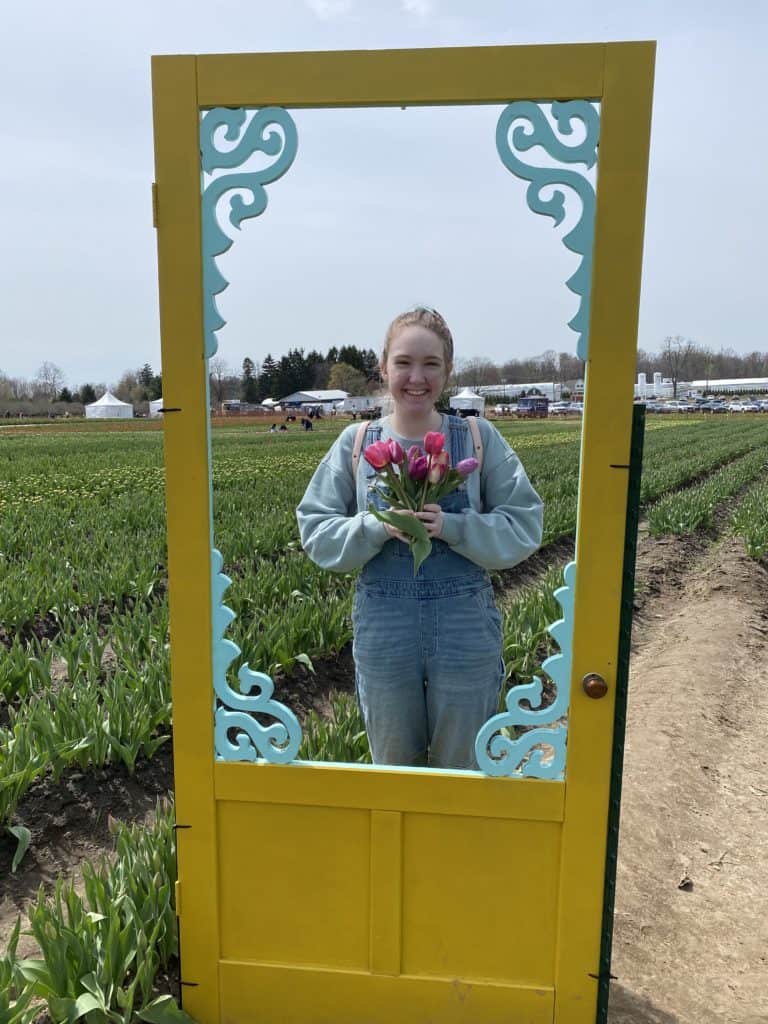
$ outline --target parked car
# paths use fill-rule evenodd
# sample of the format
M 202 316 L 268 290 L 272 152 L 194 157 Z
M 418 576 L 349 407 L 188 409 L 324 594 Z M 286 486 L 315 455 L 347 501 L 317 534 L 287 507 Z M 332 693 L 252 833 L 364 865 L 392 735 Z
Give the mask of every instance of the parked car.
M 746 403 L 743 403 L 734 401 L 729 403 L 727 407 L 729 412 L 735 413 L 739 413 L 747 411 L 746 407 Z
M 572 412 L 571 403 L 567 402 L 554 402 L 549 407 L 549 414 L 554 416 L 567 414 Z
M 711 401 L 703 404 L 699 407 L 699 411 L 714 414 L 725 413 L 729 410 L 725 403 L 716 401 Z
M 674 400 L 665 403 L 667 412 L 684 413 L 695 411 L 697 407 L 694 404 L 678 400 Z
M 528 396 L 519 398 L 518 405 L 517 416 L 520 418 L 546 418 L 548 414 L 549 399 L 543 396 Z

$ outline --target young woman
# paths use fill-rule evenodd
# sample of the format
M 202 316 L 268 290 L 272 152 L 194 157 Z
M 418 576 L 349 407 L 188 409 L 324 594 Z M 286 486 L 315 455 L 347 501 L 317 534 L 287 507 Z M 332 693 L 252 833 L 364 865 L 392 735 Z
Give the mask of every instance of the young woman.
M 357 692 L 375 764 L 477 769 L 473 745 L 480 726 L 497 711 L 504 675 L 501 622 L 487 570 L 512 567 L 532 554 L 541 543 L 543 506 L 512 449 L 488 420 L 477 418 L 483 451 L 481 469 L 471 474 L 462 487 L 418 514 L 432 540 L 432 550 L 414 578 L 412 556 L 404 535 L 368 512 L 369 504 L 385 507 L 378 495 L 368 492 L 375 472 L 363 459 L 353 460 L 358 424 L 347 426 L 320 463 L 296 511 L 303 548 L 320 567 L 344 573 L 362 567 L 355 593 L 352 613 Z M 453 341 L 446 322 L 437 311 L 420 307 L 397 317 L 387 331 L 380 371 L 393 400 L 393 413 L 367 426 L 363 445 L 394 438 L 404 449 L 423 444 L 426 432 L 441 432 L 453 466 L 474 454 L 473 438 L 465 419 L 441 414 L 434 408 L 453 368 Z

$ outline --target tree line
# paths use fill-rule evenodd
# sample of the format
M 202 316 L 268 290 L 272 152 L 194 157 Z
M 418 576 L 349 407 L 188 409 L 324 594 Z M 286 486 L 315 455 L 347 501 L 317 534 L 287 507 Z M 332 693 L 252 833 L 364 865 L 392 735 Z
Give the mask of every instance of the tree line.
M 219 405 L 225 400 L 236 399 L 256 405 L 268 398 L 277 400 L 295 392 L 334 389 L 342 390 L 352 395 L 361 395 L 381 385 L 377 354 L 373 350 L 346 345 L 341 347 L 333 346 L 324 354 L 314 349 L 305 354 L 304 348 L 293 348 L 277 360 L 269 352 L 260 363 L 247 356 L 243 360 L 239 372 L 235 372 L 221 356 L 215 356 L 209 363 L 212 401 Z
M 297 391 L 338 389 L 357 396 L 380 389 L 379 356 L 373 350 L 347 345 L 331 347 L 326 353 L 294 347 L 278 359 L 269 354 L 260 362 L 246 356 L 237 372 L 219 355 L 209 361 L 211 397 L 215 405 L 234 398 L 256 405 L 268 397 L 277 400 Z M 656 371 L 672 381 L 676 389 L 678 381 L 768 377 L 768 352 L 736 353 L 732 348 L 713 349 L 679 335 L 666 337 L 657 352 L 637 350 L 637 371 L 646 374 L 650 383 Z M 584 378 L 584 365 L 573 353 L 548 350 L 537 356 L 496 362 L 481 356 L 457 360 L 451 384 L 458 386 L 479 386 L 547 382 L 570 383 Z M 26 404 L 42 409 L 57 403 L 86 405 L 98 399 L 108 389 L 104 383 L 88 382 L 69 389 L 64 372 L 55 364 L 45 361 L 32 381 L 0 374 L 0 401 L 5 409 Z M 162 379 L 147 362 L 136 370 L 126 370 L 110 389 L 120 399 L 136 406 L 162 396 Z
M 46 360 L 40 367 L 32 380 L 7 375 L 0 371 L 0 401 L 6 405 L 13 404 L 38 406 L 67 405 L 75 404 L 84 406 L 95 401 L 109 390 L 123 401 L 136 405 L 159 398 L 162 393 L 162 377 L 154 373 L 150 364 L 146 363 L 136 370 L 126 370 L 118 381 L 108 389 L 106 383 L 88 382 L 71 388 L 67 386 L 65 373 L 55 364 Z
M 653 381 L 653 374 L 658 372 L 675 383 L 681 381 L 768 377 L 768 352 L 755 351 L 741 354 L 730 348 L 713 349 L 699 344 L 691 339 L 678 335 L 665 338 L 658 351 L 654 352 L 639 349 L 637 353 L 637 372 L 646 374 L 649 382 Z M 584 376 L 584 364 L 574 354 L 549 350 L 541 355 L 523 359 L 511 359 L 501 363 L 480 357 L 458 361 L 455 376 L 457 385 L 469 387 L 498 384 L 523 384 L 539 382 L 554 382 L 563 384 L 582 380 Z

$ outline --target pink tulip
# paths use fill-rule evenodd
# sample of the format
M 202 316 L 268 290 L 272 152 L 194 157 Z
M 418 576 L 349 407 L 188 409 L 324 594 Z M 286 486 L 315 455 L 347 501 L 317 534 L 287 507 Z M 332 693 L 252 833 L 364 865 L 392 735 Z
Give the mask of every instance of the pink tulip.
M 479 467 L 479 461 L 473 457 L 470 457 L 459 462 L 454 469 L 464 478 L 468 477 L 473 472 Z
M 448 471 L 450 458 L 447 452 L 441 451 L 432 458 L 430 467 L 428 473 L 428 479 L 429 483 L 434 484 L 441 481 Z
M 424 442 L 424 448 L 428 455 L 436 456 L 442 452 L 445 444 L 445 435 L 440 432 L 429 432 L 425 435 Z
M 374 469 L 379 470 L 387 466 L 391 461 L 391 455 L 388 443 L 384 441 L 378 441 L 371 444 L 364 449 L 363 455 L 366 460 Z
M 387 443 L 392 464 L 399 465 L 405 460 L 405 454 L 401 445 L 395 439 L 390 439 Z
M 408 469 L 410 477 L 414 480 L 423 480 L 427 474 L 428 468 L 428 461 L 426 457 L 421 455 L 409 461 Z
M 409 463 L 420 457 L 423 453 L 421 449 L 418 445 L 413 445 L 408 449 L 407 456 Z

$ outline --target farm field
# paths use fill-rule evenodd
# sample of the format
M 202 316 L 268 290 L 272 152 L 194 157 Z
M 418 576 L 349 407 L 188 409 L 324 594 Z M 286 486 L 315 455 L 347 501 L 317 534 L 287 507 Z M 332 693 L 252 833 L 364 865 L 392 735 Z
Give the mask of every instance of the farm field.
M 154 866 L 165 879 L 173 830 L 156 823 L 155 803 L 171 787 L 169 645 L 161 432 L 143 425 L 137 430 L 82 429 L 68 422 L 65 429 L 44 426 L 0 429 L 0 837 L 0 950 L 10 938 L 17 911 L 35 904 L 37 939 L 22 935 L 19 946 L 35 955 L 35 942 L 44 942 L 56 874 L 81 878 L 80 861 L 112 846 L 107 815 L 162 831 L 165 863 Z M 353 700 L 350 611 L 354 574 L 326 574 L 311 564 L 300 549 L 293 511 L 310 475 L 342 424 L 322 422 L 315 431 L 268 435 L 266 427 L 226 421 L 213 432 L 215 540 L 233 583 L 224 599 L 238 616 L 229 633 L 252 668 L 274 676 L 277 697 L 292 706 L 304 721 L 304 758 L 367 761 L 367 744 Z M 662 613 L 666 625 L 681 601 L 705 606 L 700 589 L 727 564 L 734 569 L 721 584 L 749 622 L 757 615 L 753 598 L 766 596 L 768 416 L 733 417 L 664 417 L 647 425 L 642 493 L 644 516 L 638 580 L 636 643 L 639 659 L 657 641 Z M 503 618 L 509 686 L 527 680 L 553 648 L 545 627 L 560 615 L 552 594 L 572 553 L 576 518 L 579 422 L 513 421 L 500 424 L 546 503 L 543 551 L 515 570 L 493 574 Z M 153 975 L 173 974 L 174 941 L 138 919 L 131 924 L 152 948 Z M 143 846 L 138 833 L 117 832 L 125 856 Z M 132 995 L 136 1009 L 160 989 L 151 981 Z M 169 896 L 156 917 L 173 912 Z M 126 882 L 117 867 L 115 886 Z

